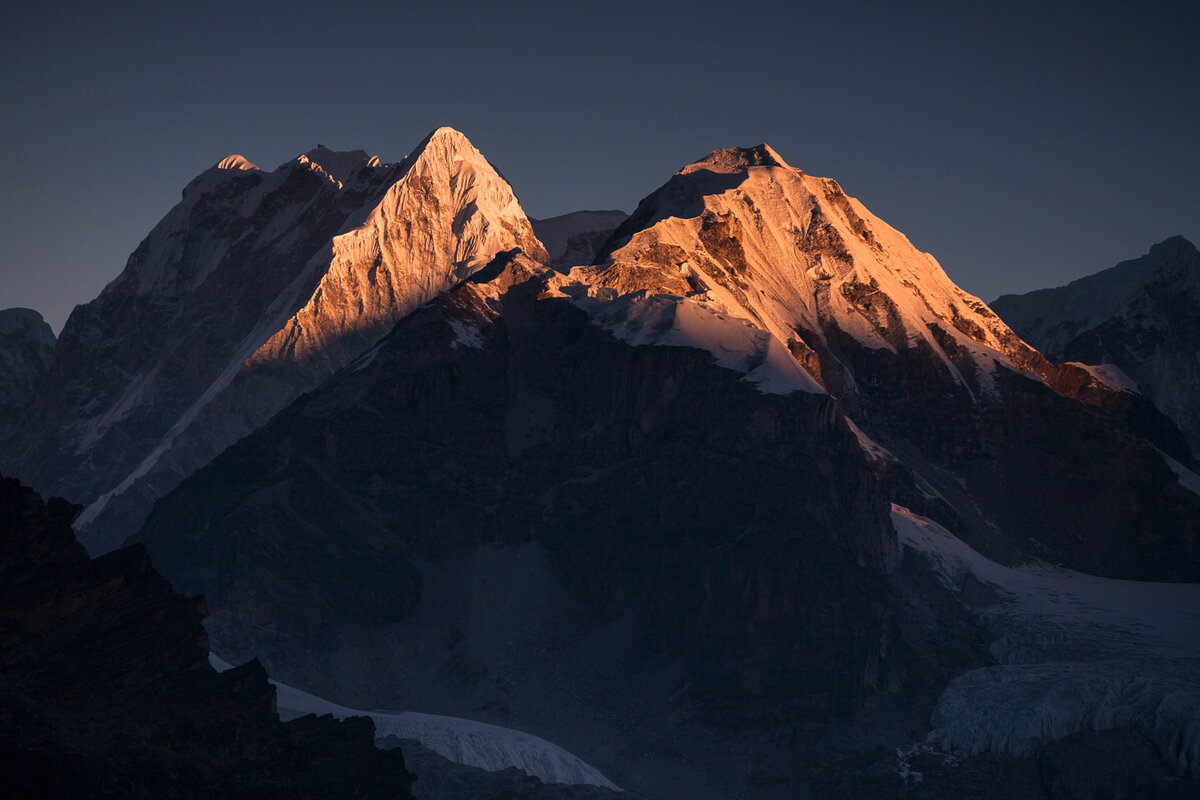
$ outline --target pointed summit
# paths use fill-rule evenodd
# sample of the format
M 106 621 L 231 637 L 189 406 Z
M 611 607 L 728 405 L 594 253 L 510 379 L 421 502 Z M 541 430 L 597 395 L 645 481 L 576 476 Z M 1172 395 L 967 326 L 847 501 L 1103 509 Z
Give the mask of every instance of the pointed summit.
M 833 351 L 849 346 L 900 353 L 917 347 L 927 351 L 947 379 L 976 399 L 993 393 L 992 375 L 998 365 L 1051 378 L 1051 365 L 1023 342 L 980 301 L 954 284 L 931 255 L 918 251 L 904 235 L 876 217 L 831 179 L 810 176 L 792 167 L 767 144 L 754 147 L 721 149 L 681 169 L 668 183 L 642 201 L 632 217 L 614 232 L 592 269 L 595 280 L 622 293 L 644 289 L 696 297 L 767 330 L 789 346 L 800 361 L 838 396 L 857 394 L 859 384 L 847 359 L 832 357 Z
M 449 126 L 442 126 L 433 130 L 415 147 L 406 160 L 415 162 L 424 159 L 441 160 L 447 162 L 466 162 L 490 173 L 494 173 L 507 185 L 507 181 L 500 172 L 473 144 L 466 135 Z
M 403 315 L 489 264 L 498 253 L 518 248 L 537 261 L 549 260 L 509 185 L 462 133 L 443 126 L 430 133 L 403 161 L 403 172 L 354 227 L 333 238 L 331 260 L 307 303 L 251 359 L 256 363 L 315 358 L 341 366 L 356 352 L 369 346 Z
M 452 148 L 468 149 L 477 151 L 466 135 L 450 126 L 441 126 L 431 131 L 413 150 L 414 155 L 421 152 L 431 145 Z

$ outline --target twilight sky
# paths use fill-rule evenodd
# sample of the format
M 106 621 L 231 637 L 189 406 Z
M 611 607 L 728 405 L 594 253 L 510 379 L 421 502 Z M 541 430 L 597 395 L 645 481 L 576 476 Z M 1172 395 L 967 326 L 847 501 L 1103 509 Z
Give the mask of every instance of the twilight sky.
M 463 131 L 510 180 L 529 215 L 541 218 L 582 208 L 632 208 L 678 168 L 717 147 L 770 142 L 794 167 L 837 179 L 850 194 L 937 257 L 953 280 L 989 302 L 999 294 L 1061 284 L 1145 252 L 1151 244 L 1178 233 L 1200 244 L 1200 3 L 1086 3 L 628 2 L 426 2 L 56 3 L 7 4 L 0 39 L 0 304 L 39 309 L 58 332 L 73 306 L 93 299 L 196 174 L 235 151 L 268 170 L 319 143 L 338 149 L 363 148 L 389 162 L 401 158 L 430 130 L 445 123 Z

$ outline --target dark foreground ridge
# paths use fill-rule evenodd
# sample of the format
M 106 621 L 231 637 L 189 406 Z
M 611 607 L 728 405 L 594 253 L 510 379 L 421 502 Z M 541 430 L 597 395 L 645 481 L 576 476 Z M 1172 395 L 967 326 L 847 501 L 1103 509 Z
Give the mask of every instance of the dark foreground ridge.
M 80 508 L 57 497 L 46 501 L 16 480 L 0 476 L 0 784 L 11 798 L 91 797 L 154 798 L 214 797 L 233 798 L 411 798 L 411 776 L 399 750 L 376 750 L 373 723 L 365 717 L 342 722 L 309 716 L 282 724 L 275 713 L 275 691 L 258 661 L 218 674 L 208 664 L 208 637 L 200 623 L 206 613 L 203 599 L 180 596 L 152 567 L 143 547 L 133 545 L 91 561 L 69 527 Z

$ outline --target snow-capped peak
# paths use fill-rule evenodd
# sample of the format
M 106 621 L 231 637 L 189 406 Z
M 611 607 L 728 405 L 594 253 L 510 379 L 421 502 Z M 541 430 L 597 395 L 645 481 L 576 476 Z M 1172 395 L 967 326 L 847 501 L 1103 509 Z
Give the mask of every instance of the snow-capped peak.
M 459 131 L 449 126 L 441 126 L 431 131 L 413 150 L 414 155 L 421 153 L 430 146 L 439 146 L 451 149 L 460 149 L 478 152 L 466 136 Z
M 140 460 L 118 465 L 100 479 L 87 478 L 91 502 L 79 523 L 85 528 L 102 515 L 114 520 L 143 501 L 134 484 L 174 485 L 177 479 L 262 422 L 313 385 L 366 350 L 401 317 L 486 266 L 499 254 L 519 249 L 538 261 L 549 260 L 508 184 L 459 131 L 439 127 L 402 161 L 385 165 L 362 150 L 339 152 L 318 146 L 269 173 L 232 167 L 208 169 L 188 186 L 180 203 L 158 224 L 97 303 L 106 311 L 105 325 L 128 327 L 129 306 L 156 326 L 174 326 L 170 334 L 187 343 L 199 328 L 215 345 L 200 358 L 178 356 L 189 348 L 170 341 L 161 351 L 149 351 L 147 365 L 100 401 L 85 400 L 101 411 L 89 414 L 80 434 L 66 445 L 74 456 L 107 447 L 114 429 L 136 429 L 139 409 L 170 395 L 170 407 L 153 411 L 171 424 L 136 433 L 139 450 L 122 443 L 121 455 L 136 452 Z M 230 308 L 229 321 L 214 322 L 211 307 Z M 106 548 L 117 542 L 95 539 L 88 546 Z M 110 535 L 129 530 L 113 522 Z
M 223 159 L 216 165 L 216 169 L 223 170 L 259 170 L 260 168 L 240 154 L 231 154 Z
M 484 169 L 488 172 L 494 172 L 503 180 L 498 169 L 488 161 L 464 134 L 446 125 L 432 130 L 414 149 L 409 156 L 415 163 L 430 158 L 452 163 L 464 161 Z
M 349 360 L 349 353 L 332 354 L 339 349 L 364 349 L 403 315 L 489 263 L 500 252 L 518 248 L 537 259 L 548 260 L 510 186 L 463 134 L 445 126 L 434 131 L 404 159 L 402 171 L 387 190 L 331 240 L 331 251 L 311 266 L 326 271 L 309 300 L 253 357 L 259 363 L 306 355 L 328 359 Z M 365 165 L 365 152 L 355 151 Z
M 933 257 L 916 249 L 903 234 L 881 221 L 831 179 L 815 177 L 791 167 L 766 144 L 753 147 L 716 150 L 698 162 L 685 166 L 665 185 L 643 200 L 630 219 L 615 231 L 592 267 L 582 268 L 576 279 L 614 289 L 620 294 L 637 291 L 693 296 L 774 334 L 809 369 L 818 369 L 848 336 L 863 348 L 897 352 L 920 346 L 930 351 L 953 381 L 975 396 L 992 394 L 994 369 L 998 363 L 1040 375 L 1051 369 L 1048 362 L 1019 339 L 986 305 L 954 284 Z M 846 374 L 844 384 L 853 387 L 854 377 Z

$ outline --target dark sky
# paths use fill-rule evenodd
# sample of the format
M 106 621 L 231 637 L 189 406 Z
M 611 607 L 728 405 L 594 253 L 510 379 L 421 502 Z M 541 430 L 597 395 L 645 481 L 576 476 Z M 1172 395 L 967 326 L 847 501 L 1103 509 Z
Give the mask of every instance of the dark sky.
M 1177 233 L 1200 242 L 1200 3 L 906 3 L 614 2 L 176 3 L 7 3 L 0 38 L 0 307 L 23 305 L 41 310 L 57 332 L 73 305 L 95 297 L 194 175 L 234 151 L 269 169 L 321 142 L 336 149 L 363 148 L 387 161 L 400 159 L 432 128 L 448 123 L 462 131 L 507 175 L 530 216 L 549 216 L 583 207 L 628 210 L 683 165 L 717 147 L 769 142 L 797 168 L 838 179 L 847 191 L 938 258 L 958 284 L 990 301 L 999 293 L 1056 285 L 1146 252 L 1150 244 Z

